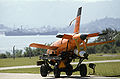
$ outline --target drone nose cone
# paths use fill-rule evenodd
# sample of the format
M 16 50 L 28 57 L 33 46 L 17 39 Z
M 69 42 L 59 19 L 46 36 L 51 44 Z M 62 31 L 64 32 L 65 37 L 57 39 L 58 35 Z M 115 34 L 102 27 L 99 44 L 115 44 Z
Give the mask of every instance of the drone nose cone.
M 85 34 L 81 35 L 80 36 L 81 40 L 85 40 L 86 39 L 88 35 L 83 35 Z
M 58 35 L 55 37 L 60 38 L 61 38 L 65 35 Z

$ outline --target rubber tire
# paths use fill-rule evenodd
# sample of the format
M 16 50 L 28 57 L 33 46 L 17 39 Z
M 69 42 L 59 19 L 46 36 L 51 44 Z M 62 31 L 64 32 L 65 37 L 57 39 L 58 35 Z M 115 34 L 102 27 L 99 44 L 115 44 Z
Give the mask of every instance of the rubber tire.
M 87 74 L 87 68 L 86 64 L 81 64 L 80 67 L 80 73 L 81 77 L 85 77 Z
M 56 65 L 54 68 L 54 74 L 55 78 L 59 78 L 60 76 L 60 72 L 58 67 Z
M 72 75 L 72 71 L 73 69 L 72 65 L 69 64 L 67 67 L 68 67 L 68 70 L 66 72 L 67 77 L 70 77 Z
M 47 67 L 43 65 L 42 65 L 40 69 L 40 72 L 42 77 L 46 77 L 48 73 Z

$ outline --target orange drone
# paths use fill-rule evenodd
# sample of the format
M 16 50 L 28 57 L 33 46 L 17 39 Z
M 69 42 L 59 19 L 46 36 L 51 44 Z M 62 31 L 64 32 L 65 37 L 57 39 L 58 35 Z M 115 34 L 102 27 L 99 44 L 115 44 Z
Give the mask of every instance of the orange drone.
M 103 34 L 99 33 L 85 34 L 79 34 L 79 32 L 80 20 L 82 7 L 81 6 L 78 10 L 77 17 L 72 21 L 70 22 L 70 26 L 71 24 L 75 19 L 76 20 L 75 24 L 74 33 L 71 35 L 66 34 L 62 35 L 58 35 L 55 37 L 60 38 L 62 39 L 58 40 L 50 45 L 51 46 L 41 45 L 43 44 L 38 44 L 34 43 L 30 44 L 30 47 L 42 48 L 43 49 L 48 49 L 47 52 L 47 54 L 45 54 L 42 56 L 40 56 L 40 60 L 41 60 L 43 61 L 38 61 L 37 64 L 40 65 L 41 65 L 40 71 L 42 76 L 45 77 L 47 76 L 47 74 L 53 71 L 54 72 L 54 76 L 56 77 L 60 77 L 60 72 L 65 72 L 67 76 L 71 76 L 73 72 L 78 71 L 80 71 L 80 75 L 82 76 L 86 76 L 87 72 L 87 68 L 85 64 L 81 64 L 84 59 L 88 59 L 88 53 L 85 52 L 87 48 L 87 46 L 91 46 L 103 44 L 113 42 L 114 40 L 104 42 L 92 43 L 88 43 L 88 40 L 89 38 L 103 35 L 106 35 L 106 33 L 101 33 Z M 70 64 L 74 58 L 75 59 L 78 58 L 79 60 L 79 62 L 76 68 L 74 70 L 73 68 L 71 64 Z M 51 68 L 51 66 L 54 66 L 54 68 Z

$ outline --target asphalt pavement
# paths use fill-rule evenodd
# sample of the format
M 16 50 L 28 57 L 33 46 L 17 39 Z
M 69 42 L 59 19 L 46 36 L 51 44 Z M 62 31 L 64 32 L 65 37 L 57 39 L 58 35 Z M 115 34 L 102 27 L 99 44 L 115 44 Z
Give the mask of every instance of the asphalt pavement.
M 48 75 L 47 77 L 43 77 L 39 74 L 35 74 L 21 73 L 0 73 L 0 79 L 55 79 L 54 76 L 55 75 Z M 120 78 L 114 77 L 103 77 L 91 75 L 86 77 L 82 77 L 79 75 L 73 75 L 70 77 L 69 78 L 65 75 L 61 75 L 61 77 L 56 79 L 64 79 L 62 78 L 67 79 L 120 79 Z

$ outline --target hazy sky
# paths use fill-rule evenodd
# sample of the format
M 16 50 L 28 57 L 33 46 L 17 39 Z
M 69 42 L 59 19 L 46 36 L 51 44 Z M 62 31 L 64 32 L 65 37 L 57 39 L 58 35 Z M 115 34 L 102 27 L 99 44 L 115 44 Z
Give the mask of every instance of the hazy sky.
M 87 23 L 91 21 L 93 21 L 97 19 L 103 18 L 107 16 L 107 17 L 120 18 L 120 0 L 0 0 L 0 24 L 3 24 L 7 26 L 13 27 L 14 25 L 18 26 L 23 25 L 28 25 L 28 27 L 40 27 L 46 25 L 50 25 L 56 27 L 64 27 L 70 24 L 68 23 L 75 18 L 77 14 L 77 9 L 82 6 L 82 12 L 81 23 Z

